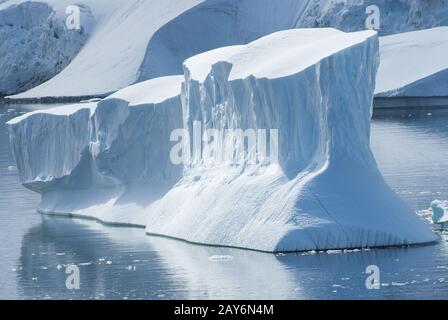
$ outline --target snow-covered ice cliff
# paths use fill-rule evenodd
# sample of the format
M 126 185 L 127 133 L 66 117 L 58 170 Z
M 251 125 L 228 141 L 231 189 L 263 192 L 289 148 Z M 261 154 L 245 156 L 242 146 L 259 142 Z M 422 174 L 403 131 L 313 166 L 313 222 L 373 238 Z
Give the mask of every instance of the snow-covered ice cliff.
M 11 142 L 23 185 L 42 194 L 41 212 L 95 217 L 104 222 L 145 226 L 147 232 L 204 244 L 239 247 L 267 251 L 298 251 L 416 244 L 434 241 L 436 237 L 418 217 L 384 182 L 369 147 L 371 115 L 376 73 L 379 64 L 377 35 L 373 32 L 344 33 L 333 29 L 299 29 L 275 33 L 246 45 L 226 47 L 192 57 L 184 63 L 184 75 L 158 78 L 129 87 L 101 101 L 30 113 L 9 122 Z M 215 154 L 225 154 L 229 147 L 233 155 L 240 154 L 247 138 L 238 135 L 224 143 L 216 143 L 218 134 L 211 139 L 209 132 L 220 132 L 230 129 L 278 130 L 278 142 L 270 151 L 278 148 L 278 161 L 266 161 L 260 144 L 243 155 L 239 163 L 215 162 Z M 173 131 L 180 128 L 189 133 L 188 150 L 199 156 L 189 158 L 182 164 L 173 163 Z M 203 126 L 199 142 L 195 138 L 197 122 Z M 248 154 L 257 154 L 257 162 L 250 161 Z M 256 135 L 258 144 L 264 138 Z
M 65 68 L 77 54 L 87 40 L 88 36 L 87 26 L 91 19 L 88 10 L 82 10 L 81 14 L 86 26 L 77 30 L 66 30 L 65 21 L 47 3 L 35 2 L 24 2 L 17 4 L 11 5 L 2 10 L 0 6 L 0 96 L 12 94 L 30 89 L 50 79 Z

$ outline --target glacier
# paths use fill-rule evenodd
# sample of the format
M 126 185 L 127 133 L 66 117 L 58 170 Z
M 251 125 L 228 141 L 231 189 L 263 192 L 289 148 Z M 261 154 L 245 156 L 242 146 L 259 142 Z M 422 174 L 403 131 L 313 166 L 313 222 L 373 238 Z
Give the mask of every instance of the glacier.
M 24 2 L 11 5 L 2 10 L 0 5 L 0 69 L 2 73 L 0 79 L 0 96 L 13 94 L 30 89 L 50 79 L 65 68 L 81 49 L 88 39 L 88 25 L 92 22 L 88 10 L 82 10 L 81 14 L 85 27 L 75 30 L 67 30 L 62 19 L 59 18 L 53 8 L 46 3 L 38 2 Z
M 381 62 L 378 74 L 377 83 L 375 93 L 377 97 L 448 97 L 448 63 L 446 58 L 448 55 L 448 27 L 440 27 L 431 29 L 409 32 L 380 38 L 380 46 Z
M 39 8 L 44 8 L 45 25 L 33 18 L 26 22 L 21 18 L 15 24 L 28 24 L 30 31 L 10 27 L 9 23 L 3 24 L 0 17 L 0 35 L 8 40 L 0 48 L 0 65 L 10 72 L 0 77 L 0 95 L 10 95 L 10 99 L 35 100 L 62 100 L 75 97 L 103 97 L 132 84 L 162 76 L 181 74 L 184 60 L 199 53 L 225 46 L 246 44 L 270 33 L 291 28 L 318 27 L 334 27 L 344 31 L 365 30 L 366 10 L 367 5 L 377 5 L 382 13 L 380 35 L 387 35 L 448 24 L 448 1 L 442 0 L 429 2 L 424 0 L 400 0 L 391 2 L 386 0 L 220 0 L 156 0 L 150 1 L 128 0 L 79 0 L 75 3 L 82 9 L 81 34 L 63 28 L 66 6 L 74 4 L 69 0 L 8 0 L 0 4 L 0 16 L 11 16 L 11 10 L 24 7 L 27 18 L 42 15 Z M 15 57 L 29 57 L 16 64 Z M 37 35 L 44 34 L 43 39 Z
M 388 187 L 378 169 L 370 147 L 370 124 L 376 76 L 379 63 L 379 44 L 377 34 L 372 31 L 350 33 L 325 28 L 321 29 L 298 29 L 276 32 L 248 44 L 220 48 L 191 57 L 183 63 L 183 74 L 151 79 L 123 89 L 101 100 L 36 111 L 23 115 L 8 122 L 12 148 L 22 182 L 26 187 L 41 194 L 42 200 L 39 210 L 44 213 L 93 218 L 106 223 L 144 227 L 147 234 L 164 236 L 200 244 L 234 247 L 269 252 L 284 252 L 410 245 L 433 242 L 438 238 L 419 217 Z M 212 153 L 229 146 L 217 144 L 205 135 L 199 144 L 191 140 L 187 147 L 199 151 L 200 157 L 181 164 L 174 164 L 170 155 L 176 142 L 171 140 L 173 131 L 181 128 L 194 137 L 195 123 L 201 123 L 205 129 L 221 131 L 228 129 L 278 129 L 278 161 L 252 163 L 247 160 L 237 164 L 217 163 L 212 161 Z M 245 137 L 238 136 L 230 142 L 230 147 L 245 145 Z M 259 154 L 259 148 L 250 151 Z

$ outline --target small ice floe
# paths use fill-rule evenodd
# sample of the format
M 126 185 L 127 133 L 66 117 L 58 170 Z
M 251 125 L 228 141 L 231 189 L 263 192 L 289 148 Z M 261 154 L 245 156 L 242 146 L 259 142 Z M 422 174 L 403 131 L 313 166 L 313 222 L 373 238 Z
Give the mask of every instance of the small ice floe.
M 48 267 L 44 266 L 43 267 L 42 265 L 41 270 L 48 270 Z
M 278 257 L 283 257 L 287 255 L 283 253 L 279 253 L 275 255 Z
M 130 272 L 135 272 L 137 268 L 136 266 L 132 266 L 130 265 L 126 267 L 126 270 Z
M 93 264 L 93 262 L 87 262 L 83 263 L 80 263 L 79 266 L 89 266 Z
M 37 281 L 39 279 L 36 277 L 32 277 L 32 281 Z
M 64 267 L 62 265 L 58 264 L 56 268 L 58 269 L 56 270 L 60 270 Z
M 213 262 L 225 262 L 230 261 L 234 259 L 234 257 L 229 255 L 214 255 L 209 257 L 209 260 Z
M 67 254 L 65 253 L 56 253 L 56 256 L 64 256 Z
M 13 108 L 9 109 L 8 108 L 7 113 L 15 113 L 16 111 L 16 109 L 11 109 Z
M 17 167 L 15 166 L 8 166 L 8 171 L 13 172 L 17 171 Z
M 108 265 L 112 265 L 113 263 L 113 262 L 109 260 L 110 261 L 106 261 L 107 266 Z
M 330 254 L 339 254 L 343 253 L 343 250 L 329 250 L 325 253 Z
M 392 282 L 392 286 L 405 286 L 409 284 L 409 282 L 399 283 L 401 282 Z
M 315 250 L 311 250 L 313 251 L 309 251 L 302 253 L 302 256 L 311 255 L 315 255 L 319 253 Z
M 444 229 L 448 227 L 448 202 L 447 200 L 443 201 L 438 200 L 434 200 L 431 204 L 432 216 L 432 221 L 434 224 L 438 224 L 442 226 Z

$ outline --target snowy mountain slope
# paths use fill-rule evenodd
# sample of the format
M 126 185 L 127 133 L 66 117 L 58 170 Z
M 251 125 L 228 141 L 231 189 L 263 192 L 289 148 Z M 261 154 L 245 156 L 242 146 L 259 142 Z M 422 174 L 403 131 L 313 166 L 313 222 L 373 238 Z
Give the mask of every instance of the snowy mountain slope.
M 294 0 L 282 0 L 274 2 L 270 0 L 210 0 L 203 3 L 199 0 L 181 1 L 177 0 L 165 1 L 137 1 L 133 0 L 117 6 L 114 14 L 98 22 L 96 28 L 88 42 L 71 64 L 61 73 L 46 83 L 27 92 L 12 97 L 14 98 L 59 97 L 103 95 L 137 82 L 164 75 L 182 74 L 182 62 L 187 58 L 198 53 L 226 45 L 247 43 L 269 33 L 294 27 L 298 15 L 303 9 L 306 2 Z M 94 16 L 96 11 L 92 8 Z
M 66 97 L 92 96 L 105 95 L 137 82 L 160 76 L 182 74 L 182 61 L 194 55 L 223 46 L 245 44 L 267 34 L 281 30 L 299 27 L 335 27 L 345 31 L 365 30 L 366 12 L 367 5 L 377 4 L 381 11 L 381 25 L 380 34 L 387 34 L 447 24 L 447 0 L 429 1 L 423 0 L 376 1 L 354 0 L 172 0 L 167 1 L 115 0 L 111 1 L 99 0 L 80 0 L 78 3 L 89 9 L 95 22 L 89 40 L 72 62 L 58 75 L 44 84 L 12 98 Z M 41 0 L 55 8 L 58 15 L 64 18 L 65 7 L 71 3 L 67 0 Z M 61 68 L 55 68 L 54 72 L 49 71 L 38 79 L 34 84 L 59 72 Z M 10 0 L 0 6 L 0 10 L 10 4 L 23 2 L 25 0 Z M 61 63 L 55 57 L 45 62 Z M 41 59 L 33 60 L 29 63 L 41 63 Z M 68 62 L 65 58 L 63 66 Z
M 276 33 L 244 46 L 232 46 L 201 54 L 185 61 L 183 76 L 157 78 L 122 90 L 98 103 L 84 104 L 28 114 L 9 122 L 11 142 L 21 177 L 25 186 L 42 194 L 41 210 L 45 212 L 92 217 L 105 222 L 145 226 L 147 233 L 163 235 L 198 243 L 238 247 L 267 251 L 297 251 L 413 244 L 434 241 L 435 236 L 383 181 L 369 147 L 371 113 L 375 78 L 378 65 L 378 40 L 374 32 L 345 33 L 331 29 L 299 29 Z M 257 147 L 244 152 L 245 136 L 237 136 L 223 143 L 208 135 L 228 129 L 278 130 L 278 143 L 269 145 L 270 155 L 278 148 L 278 161 L 267 158 L 261 147 L 263 135 L 256 136 Z M 173 163 L 173 147 L 179 145 L 172 138 L 173 130 L 184 128 L 188 134 L 188 144 L 183 143 L 193 154 L 180 164 Z M 218 155 L 227 153 L 239 159 L 238 163 L 216 161 Z M 197 122 L 204 127 L 198 134 L 202 141 L 197 141 Z M 252 154 L 258 157 L 256 162 L 249 161 Z M 270 130 L 271 141 L 276 135 Z
M 182 64 L 184 60 L 190 57 L 209 50 L 226 46 L 246 44 L 268 34 L 278 31 L 296 27 L 297 19 L 304 11 L 309 1 L 285 0 L 274 1 L 270 0 L 210 0 L 187 11 L 165 25 L 156 32 L 149 42 L 145 58 L 140 71 L 139 79 L 144 80 L 159 76 L 182 74 Z
M 399 34 L 380 38 L 381 58 L 381 63 L 377 79 L 376 94 L 379 97 L 448 97 L 448 27 L 441 27 L 432 29 Z
M 145 50 L 150 38 L 157 29 L 181 13 L 200 2 L 200 0 L 165 0 L 145 1 L 137 0 L 125 1 L 121 0 L 97 2 L 89 0 L 85 2 L 91 9 L 96 21 L 96 25 L 88 41 L 71 63 L 60 73 L 49 81 L 29 91 L 13 97 L 20 98 L 85 96 L 100 95 L 110 93 L 136 82 L 139 69 L 145 54 Z

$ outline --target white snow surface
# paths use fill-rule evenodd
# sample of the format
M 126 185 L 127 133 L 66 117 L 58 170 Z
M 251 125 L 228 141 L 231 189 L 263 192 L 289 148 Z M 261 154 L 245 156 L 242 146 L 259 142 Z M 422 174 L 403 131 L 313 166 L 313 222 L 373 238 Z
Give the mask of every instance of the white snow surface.
M 448 26 L 399 34 L 380 38 L 380 48 L 381 62 L 378 74 L 376 90 L 376 95 L 382 97 L 448 97 Z
M 273 34 L 247 45 L 220 49 L 194 57 L 184 63 L 184 76 L 154 79 L 123 90 L 95 104 L 79 105 L 58 111 L 39 111 L 9 122 L 11 143 L 21 178 L 25 186 L 42 194 L 40 211 L 96 218 L 104 222 L 145 226 L 147 233 L 172 237 L 196 243 L 254 249 L 268 252 L 322 250 L 416 244 L 434 241 L 436 237 L 417 216 L 384 182 L 370 149 L 370 123 L 376 74 L 379 63 L 377 35 L 373 32 L 345 33 L 330 29 L 308 30 L 298 29 Z M 174 129 L 183 128 L 193 135 L 194 124 L 201 121 L 205 129 L 277 129 L 279 134 L 279 162 L 244 162 L 232 165 L 212 162 L 212 142 L 206 138 L 199 146 L 192 143 L 192 149 L 200 151 L 200 157 L 182 165 L 174 165 L 169 159 L 174 143 L 169 140 Z M 239 136 L 232 144 L 238 147 L 242 141 Z M 218 145 L 218 150 L 229 146 Z

